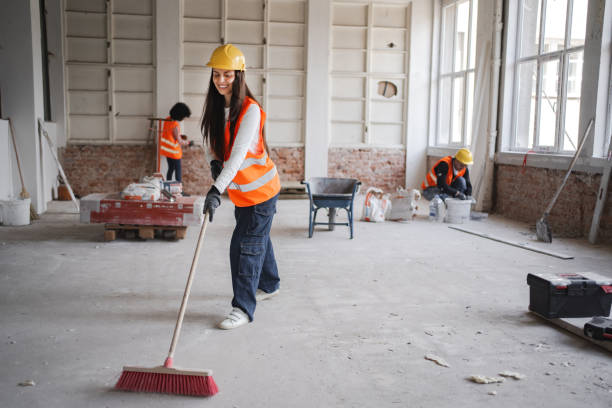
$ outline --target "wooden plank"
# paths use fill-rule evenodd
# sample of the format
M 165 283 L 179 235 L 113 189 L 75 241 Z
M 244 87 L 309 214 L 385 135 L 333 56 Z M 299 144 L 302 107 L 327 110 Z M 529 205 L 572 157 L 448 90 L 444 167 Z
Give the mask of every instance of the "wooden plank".
M 540 318 L 566 330 L 601 347 L 605 349 L 610 352 L 612 352 L 612 342 L 606 341 L 602 341 L 594 339 L 585 335 L 583 331 L 584 324 L 592 318 L 562 318 L 548 319 L 534 312 L 530 311 L 530 313 Z
M 477 232 L 466 228 L 453 226 L 449 226 L 450 229 L 452 229 L 478 236 L 495 241 L 539 253 L 567 260 L 568 259 L 573 259 L 575 256 L 555 252 L 533 247 L 526 243 L 515 242 L 496 237 L 489 234 Z

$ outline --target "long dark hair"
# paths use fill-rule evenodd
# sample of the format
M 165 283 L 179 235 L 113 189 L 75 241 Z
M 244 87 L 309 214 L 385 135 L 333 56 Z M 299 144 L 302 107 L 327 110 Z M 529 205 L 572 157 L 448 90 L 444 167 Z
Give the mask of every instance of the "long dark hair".
M 224 131 L 225 119 L 224 114 L 225 100 L 224 96 L 219 93 L 213 81 L 213 73 L 212 70 L 206 99 L 203 111 L 203 119 L 201 125 L 201 132 L 203 136 L 204 143 L 209 143 L 217 159 L 223 161 L 226 153 L 225 148 Z M 232 86 L 232 94 L 230 104 L 229 120 L 230 124 L 230 150 L 235 138 L 235 127 L 246 96 L 250 97 L 260 106 L 259 102 L 255 98 L 246 84 L 245 75 L 244 71 L 235 71 L 235 77 Z M 266 142 L 265 133 L 262 129 L 263 144 L 267 153 L 268 147 Z

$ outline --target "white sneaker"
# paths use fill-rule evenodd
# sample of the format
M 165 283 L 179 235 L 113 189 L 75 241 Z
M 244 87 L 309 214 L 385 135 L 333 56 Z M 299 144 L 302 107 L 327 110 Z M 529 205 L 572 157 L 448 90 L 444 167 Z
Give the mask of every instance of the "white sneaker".
M 280 290 L 278 287 L 275 291 L 269 293 L 259 289 L 256 290 L 256 299 L 257 301 L 261 301 L 269 298 L 274 296 L 278 294 Z
M 233 308 L 231 312 L 228 315 L 223 321 L 219 323 L 218 327 L 221 329 L 228 330 L 236 328 L 249 323 L 249 319 L 247 314 L 238 308 Z

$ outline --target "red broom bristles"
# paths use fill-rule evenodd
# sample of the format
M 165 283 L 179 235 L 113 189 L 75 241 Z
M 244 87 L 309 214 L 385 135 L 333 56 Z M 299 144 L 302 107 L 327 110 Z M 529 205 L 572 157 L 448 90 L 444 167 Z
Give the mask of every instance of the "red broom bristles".
M 218 388 L 212 376 L 208 375 L 196 375 L 174 374 L 149 372 L 129 371 L 124 370 L 117 383 L 115 388 L 128 391 L 145 392 L 152 392 L 187 395 L 194 396 L 210 396 L 214 395 L 218 392 Z

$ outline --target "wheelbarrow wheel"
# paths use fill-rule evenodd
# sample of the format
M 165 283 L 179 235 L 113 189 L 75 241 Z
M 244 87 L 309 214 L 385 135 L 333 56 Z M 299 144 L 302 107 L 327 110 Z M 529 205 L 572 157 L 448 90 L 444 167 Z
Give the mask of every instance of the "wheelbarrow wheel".
M 329 231 L 333 231 L 335 228 L 335 224 L 336 208 L 329 208 L 329 220 L 328 227 Z

